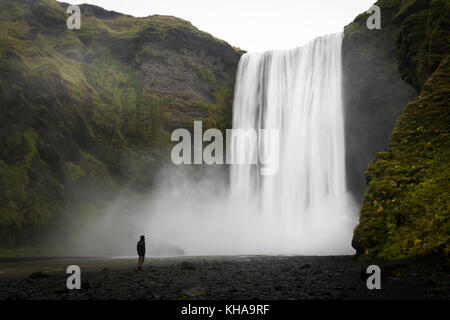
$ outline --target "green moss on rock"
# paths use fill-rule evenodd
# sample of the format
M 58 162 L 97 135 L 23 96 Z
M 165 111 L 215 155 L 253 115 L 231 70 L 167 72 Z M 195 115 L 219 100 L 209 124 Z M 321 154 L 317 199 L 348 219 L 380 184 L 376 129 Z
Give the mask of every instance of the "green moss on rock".
M 352 244 L 359 256 L 368 256 L 389 259 L 395 259 L 419 255 L 438 254 L 448 255 L 450 238 L 450 140 L 449 136 L 450 122 L 449 94 L 450 90 L 450 57 L 448 48 L 449 34 L 449 5 L 446 1 L 406 1 L 396 18 L 398 25 L 397 55 L 400 70 L 405 80 L 414 85 L 420 94 L 416 100 L 406 106 L 399 118 L 390 138 L 390 144 L 387 152 L 378 153 L 367 169 L 366 174 L 368 185 L 361 209 L 359 225 L 355 229 Z M 439 35 L 443 47 L 437 48 L 432 46 L 433 34 Z M 408 15 L 403 13 L 409 10 Z

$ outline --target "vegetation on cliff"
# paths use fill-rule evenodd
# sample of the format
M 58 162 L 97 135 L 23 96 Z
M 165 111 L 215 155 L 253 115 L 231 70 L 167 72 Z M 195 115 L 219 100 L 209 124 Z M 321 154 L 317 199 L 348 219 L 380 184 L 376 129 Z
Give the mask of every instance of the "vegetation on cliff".
M 29 244 L 41 245 L 49 231 L 62 221 L 81 228 L 91 216 L 102 214 L 102 206 L 126 188 L 132 192 L 147 190 L 154 183 L 155 173 L 159 166 L 170 159 L 167 155 L 170 144 L 170 132 L 177 127 L 192 127 L 193 120 L 204 120 L 204 126 L 224 128 L 231 126 L 231 110 L 235 72 L 241 54 L 229 45 L 196 28 L 186 21 L 173 17 L 156 15 L 143 18 L 136 18 L 88 5 L 81 5 L 81 30 L 68 30 L 66 9 L 68 5 L 51 0 L 2 0 L 0 4 L 0 171 L 0 241 L 3 248 Z
M 417 95 L 414 89 L 403 80 L 399 71 L 396 55 L 396 33 L 397 27 L 392 21 L 402 0 L 382 2 L 381 21 L 381 29 L 368 30 L 365 23 L 371 14 L 365 13 L 358 16 L 352 23 L 345 27 L 342 52 L 345 126 L 346 164 L 347 186 L 358 202 L 362 202 L 366 182 L 364 176 L 368 163 L 374 159 L 376 153 L 387 149 L 389 137 L 396 124 L 396 121 L 406 104 L 414 100 Z
M 450 139 L 449 135 L 450 117 L 450 49 L 450 10 L 448 0 L 418 0 L 400 1 L 386 0 L 377 2 L 382 11 L 396 9 L 391 21 L 395 25 L 397 61 L 402 78 L 413 86 L 419 94 L 418 98 L 404 108 L 390 137 L 388 150 L 377 154 L 366 170 L 366 176 L 368 184 L 361 209 L 359 225 L 355 229 L 352 243 L 359 256 L 375 256 L 380 258 L 393 259 L 419 255 L 425 255 L 438 253 L 448 255 L 450 236 Z M 355 24 L 356 20 L 346 31 L 351 33 L 363 26 Z

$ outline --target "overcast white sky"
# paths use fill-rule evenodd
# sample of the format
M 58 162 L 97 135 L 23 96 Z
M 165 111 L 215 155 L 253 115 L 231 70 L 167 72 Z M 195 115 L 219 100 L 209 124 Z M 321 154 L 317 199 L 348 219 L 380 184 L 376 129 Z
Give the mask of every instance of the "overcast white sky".
M 248 51 L 261 51 L 275 49 L 287 49 L 297 47 L 314 38 L 325 34 L 339 32 L 359 14 L 369 9 L 377 0 L 234 0 L 94 0 L 76 1 L 64 0 L 73 4 L 89 3 L 97 5 L 106 9 L 141 17 L 155 14 L 172 15 L 189 21 L 198 28 L 226 41 L 230 44 Z

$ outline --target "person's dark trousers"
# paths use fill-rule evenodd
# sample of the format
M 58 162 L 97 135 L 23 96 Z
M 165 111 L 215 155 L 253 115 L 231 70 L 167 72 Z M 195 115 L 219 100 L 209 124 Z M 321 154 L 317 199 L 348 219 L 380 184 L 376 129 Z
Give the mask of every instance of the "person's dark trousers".
M 141 255 L 143 256 L 139 256 L 138 264 L 137 266 L 137 270 L 142 270 L 142 266 L 144 262 L 145 256 Z

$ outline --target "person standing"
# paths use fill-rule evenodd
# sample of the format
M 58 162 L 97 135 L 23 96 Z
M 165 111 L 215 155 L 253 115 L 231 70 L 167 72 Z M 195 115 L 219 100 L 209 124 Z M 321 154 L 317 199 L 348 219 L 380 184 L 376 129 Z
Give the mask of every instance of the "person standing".
M 139 257 L 138 261 L 137 268 L 138 271 L 142 271 L 142 266 L 144 262 L 146 250 L 145 245 L 145 236 L 143 235 L 140 236 L 140 241 L 137 242 L 137 252 Z

